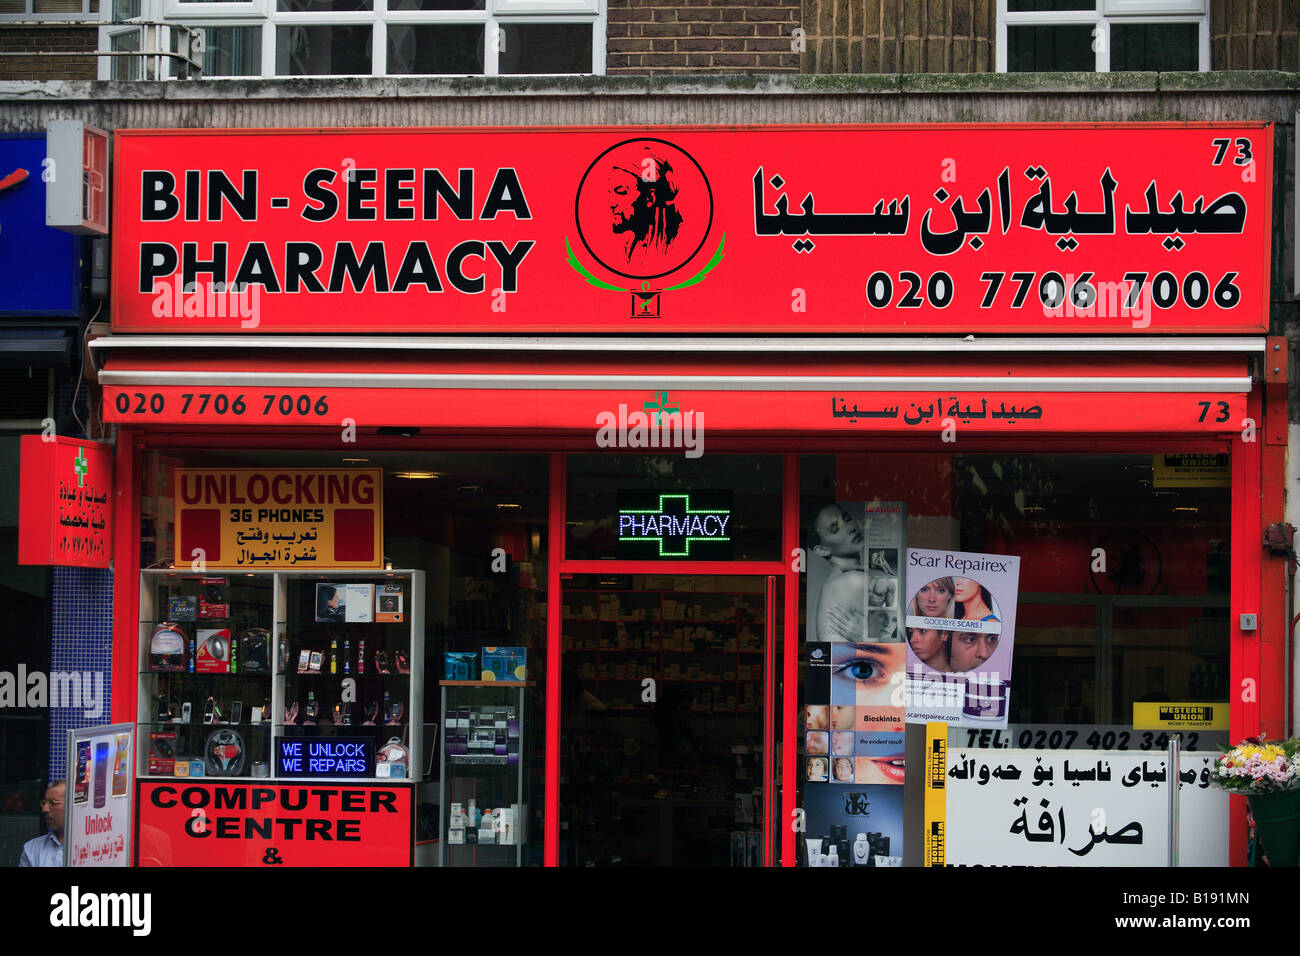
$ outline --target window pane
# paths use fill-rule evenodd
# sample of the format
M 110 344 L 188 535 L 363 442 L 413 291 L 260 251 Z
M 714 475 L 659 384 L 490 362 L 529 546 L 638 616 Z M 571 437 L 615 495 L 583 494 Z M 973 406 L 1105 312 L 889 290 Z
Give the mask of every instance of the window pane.
M 371 52 L 372 30 L 370 26 L 354 25 L 342 26 L 278 26 L 276 32 L 276 75 L 369 75 L 371 71 Z
M 592 40 L 593 28 L 590 23 L 568 24 L 537 24 L 517 25 L 512 23 L 501 28 L 503 41 L 499 52 L 498 69 L 501 74 L 560 74 L 573 73 L 584 74 L 592 72 Z
M 388 11 L 435 11 L 458 10 L 485 10 L 485 0 L 389 0 Z
M 1078 11 L 1095 11 L 1097 7 L 1096 0 L 1008 0 L 1008 12 Z
M 1199 69 L 1199 26 L 1194 23 L 1171 23 L 1167 24 L 1112 24 L 1111 29 L 1111 70 L 1156 71 L 1195 71 Z
M 242 26 L 238 27 L 206 27 L 206 49 L 203 59 L 203 72 L 205 76 L 250 76 L 261 75 L 261 49 L 262 31 L 260 26 Z
M 662 555 L 675 549 L 697 558 L 711 546 L 705 560 L 780 560 L 781 549 L 782 458 L 778 455 L 708 453 L 696 458 L 683 457 L 682 448 L 704 451 L 692 410 L 676 410 L 659 420 L 657 440 L 664 454 L 610 453 L 568 456 L 566 556 L 571 559 L 614 559 L 621 553 L 620 510 L 644 507 L 636 501 L 652 493 L 675 495 L 675 502 L 660 502 L 664 514 L 681 517 L 687 502 L 694 500 L 697 507 L 721 509 L 720 501 L 730 497 L 731 518 L 725 532 L 730 542 L 726 549 L 698 538 L 703 547 L 666 533 L 664 550 L 657 555 L 651 542 L 647 560 L 662 561 L 667 573 L 676 557 Z M 649 437 L 647 416 L 635 405 L 632 414 L 618 413 L 631 422 L 624 438 L 632 438 L 639 428 L 643 441 Z M 642 527 L 652 536 L 657 529 Z M 645 537 L 633 549 L 645 546 Z
M 38 14 L 45 13 L 82 13 L 82 0 L 33 0 L 33 11 Z
M 1063 26 L 1008 26 L 1008 72 L 1049 71 L 1094 71 L 1096 64 L 1095 54 L 1092 48 L 1094 27 L 1087 25 L 1067 25 Z
M 389 24 L 387 74 L 482 74 L 484 69 L 484 24 L 424 26 Z
M 112 10 L 113 22 L 123 22 L 129 19 L 141 16 L 140 0 L 114 0 Z
M 116 56 L 112 58 L 112 79 L 117 80 L 138 80 L 140 76 L 140 57 Z M 111 48 L 113 52 L 124 51 L 139 51 L 139 33 L 136 29 L 127 32 L 113 35 L 111 39 Z
M 373 0 L 277 0 L 276 10 L 280 12 L 341 12 L 368 11 L 373 9 Z
M 24 0 L 0 0 L 0 14 L 22 14 L 26 12 L 26 6 Z

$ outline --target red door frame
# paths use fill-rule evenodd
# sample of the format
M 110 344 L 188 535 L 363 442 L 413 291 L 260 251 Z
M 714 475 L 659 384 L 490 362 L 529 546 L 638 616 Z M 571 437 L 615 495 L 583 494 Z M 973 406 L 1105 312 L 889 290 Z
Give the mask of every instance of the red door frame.
M 964 451 L 984 453 L 1086 452 L 1148 453 L 1172 446 L 1181 451 L 1231 451 L 1232 475 L 1230 674 L 1241 690 L 1230 701 L 1230 736 L 1232 740 L 1281 726 L 1288 702 L 1275 692 L 1275 674 L 1284 665 L 1285 627 L 1275 575 L 1266 575 L 1260 544 L 1262 509 L 1279 502 L 1285 478 L 1277 464 L 1281 456 L 1267 454 L 1260 442 L 1236 435 L 1229 445 L 1224 436 L 1188 438 L 1162 436 L 1145 442 L 1090 436 L 1080 440 L 1054 438 L 1030 443 L 973 439 Z M 117 436 L 114 499 L 113 671 L 111 685 L 111 719 L 116 722 L 136 720 L 139 640 L 139 506 L 146 448 L 221 448 L 314 449 L 322 446 L 320 432 L 289 429 L 176 431 L 121 427 Z M 797 641 L 799 578 L 789 559 L 798 544 L 800 454 L 850 451 L 847 445 L 776 436 L 715 444 L 730 452 L 772 452 L 776 444 L 784 454 L 783 560 L 740 568 L 734 563 L 699 562 L 704 573 L 782 574 L 784 581 L 784 647 L 779 698 L 783 742 L 795 740 L 797 662 L 790 649 Z M 589 448 L 589 442 L 522 436 L 519 441 L 505 436 L 478 441 L 460 436 L 439 440 L 439 450 L 550 450 L 548 593 L 558 595 L 561 573 L 595 570 L 587 563 L 563 558 L 565 490 L 564 454 L 557 447 Z M 546 754 L 544 863 L 558 864 L 559 734 L 559 687 L 548 686 L 545 738 Z M 795 865 L 795 831 L 788 824 L 795 811 L 796 754 L 789 745 L 780 748 L 781 865 Z M 559 601 L 547 601 L 548 680 L 558 681 L 561 629 Z M 1233 798 L 1230 834 L 1231 863 L 1238 866 L 1246 863 L 1245 801 Z M 852 445 L 852 451 L 899 450 L 912 444 L 865 436 Z M 1258 388 L 1249 395 L 1248 414 L 1262 424 L 1262 399 Z M 1256 632 L 1241 632 L 1239 624 L 1242 613 L 1260 614 Z M 414 450 L 411 443 L 376 440 L 363 447 Z M 662 571 L 664 566 L 647 561 L 643 570 Z M 594 562 L 605 572 L 613 566 L 608 562 Z M 1253 681 L 1250 694 L 1242 682 Z
M 775 858 L 771 808 L 775 789 L 773 716 L 777 711 L 775 696 L 775 596 L 772 578 L 783 577 L 787 596 L 791 593 L 790 578 L 796 579 L 794 591 L 797 601 L 797 575 L 786 561 L 715 561 L 591 560 L 569 559 L 563 554 L 566 537 L 566 454 L 559 451 L 551 455 L 551 490 L 548 534 L 547 655 L 547 698 L 545 740 L 544 866 L 559 867 L 559 803 L 562 648 L 561 587 L 565 575 L 588 573 L 753 576 L 766 577 L 763 736 L 764 795 L 763 840 L 763 861 L 769 867 Z M 797 473 L 797 455 L 783 456 L 783 476 L 788 474 L 793 459 Z M 783 520 L 782 547 L 788 554 L 787 527 Z M 787 604 L 784 626 L 789 628 L 790 609 Z M 788 490 L 783 487 L 783 505 L 788 499 Z

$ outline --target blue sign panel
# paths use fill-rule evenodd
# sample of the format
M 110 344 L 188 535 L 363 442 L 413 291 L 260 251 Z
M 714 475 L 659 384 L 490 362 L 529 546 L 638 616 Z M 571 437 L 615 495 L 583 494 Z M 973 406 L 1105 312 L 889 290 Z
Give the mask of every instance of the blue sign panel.
M 42 134 L 0 134 L 0 316 L 80 316 L 82 303 L 83 237 L 45 225 L 46 187 L 46 137 Z M 55 170 L 54 175 L 75 177 L 80 182 L 81 169 Z
M 363 738 L 323 737 L 313 738 L 279 739 L 277 743 L 277 775 L 289 777 L 372 777 L 374 773 L 374 741 Z

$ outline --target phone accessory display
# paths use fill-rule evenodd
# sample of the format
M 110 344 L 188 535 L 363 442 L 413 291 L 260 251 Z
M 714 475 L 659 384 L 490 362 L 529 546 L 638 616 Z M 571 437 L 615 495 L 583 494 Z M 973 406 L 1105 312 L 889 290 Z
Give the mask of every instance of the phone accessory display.
M 207 774 L 213 776 L 237 776 L 242 772 L 245 758 L 245 747 L 243 739 L 237 731 L 229 728 L 222 728 L 209 735 L 204 746 L 204 761 Z
M 375 623 L 401 623 L 404 619 L 404 585 L 390 585 L 377 586 L 375 594 Z
M 199 628 L 197 635 L 198 647 L 196 669 L 197 673 L 229 673 L 231 669 L 231 644 L 229 628 Z
M 367 718 L 362 723 L 363 726 L 372 726 L 376 724 L 379 713 L 379 706 L 378 702 L 372 702 L 368 707 L 366 711 Z
M 227 578 L 201 578 L 200 582 L 198 600 L 198 616 L 200 620 L 224 620 L 230 618 L 230 607 L 229 582 Z
M 239 640 L 241 647 L 241 665 L 245 673 L 269 673 L 271 669 L 271 633 L 265 628 L 248 628 L 241 633 Z
M 379 751 L 376 757 L 376 776 L 382 778 L 406 778 L 409 761 L 409 753 L 398 737 L 392 737 Z
M 299 712 L 299 706 L 296 701 L 286 708 L 284 722 L 286 726 L 296 725 L 297 719 Z
M 198 599 L 192 596 L 172 595 L 168 599 L 168 617 L 174 621 L 192 622 L 198 619 Z
M 186 670 L 186 655 L 185 650 L 187 635 L 185 631 L 179 624 L 171 622 L 162 622 L 155 627 L 150 637 L 149 648 L 150 669 L 157 671 L 181 672 Z

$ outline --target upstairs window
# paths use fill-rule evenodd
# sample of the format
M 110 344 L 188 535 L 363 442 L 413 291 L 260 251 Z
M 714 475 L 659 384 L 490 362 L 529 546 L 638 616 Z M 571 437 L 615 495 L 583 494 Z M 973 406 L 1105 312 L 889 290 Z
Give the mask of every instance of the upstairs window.
M 1210 69 L 1208 0 L 998 0 L 997 71 L 1001 72 L 1112 71 L 1202 71 Z

